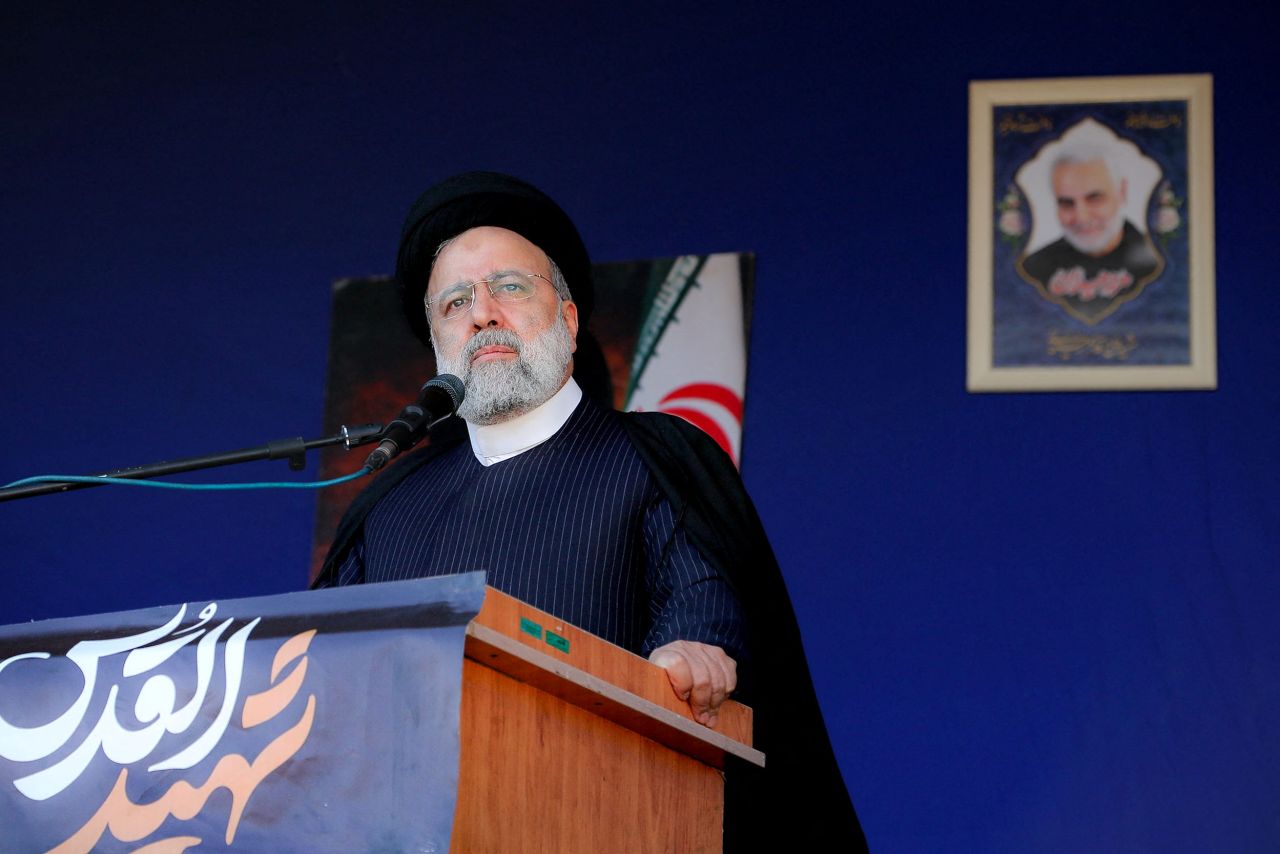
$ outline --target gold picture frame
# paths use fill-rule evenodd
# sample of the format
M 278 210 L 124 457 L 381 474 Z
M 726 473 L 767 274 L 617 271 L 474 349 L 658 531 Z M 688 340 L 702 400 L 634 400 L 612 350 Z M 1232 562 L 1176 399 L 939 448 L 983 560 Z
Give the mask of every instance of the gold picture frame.
M 1214 256 L 1212 77 L 1208 74 L 970 82 L 969 217 L 967 387 L 970 392 L 1167 389 L 1214 389 L 1217 385 Z

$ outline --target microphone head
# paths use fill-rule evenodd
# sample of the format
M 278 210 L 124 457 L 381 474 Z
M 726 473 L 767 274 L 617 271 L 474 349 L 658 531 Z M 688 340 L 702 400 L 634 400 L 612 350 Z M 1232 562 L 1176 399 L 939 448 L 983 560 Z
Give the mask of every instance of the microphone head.
M 465 396 L 465 388 L 463 383 L 457 376 L 450 374 L 441 374 L 425 383 L 420 392 L 420 399 L 429 393 L 438 394 L 442 392 L 447 395 L 451 403 L 449 410 L 451 415 L 463 401 Z

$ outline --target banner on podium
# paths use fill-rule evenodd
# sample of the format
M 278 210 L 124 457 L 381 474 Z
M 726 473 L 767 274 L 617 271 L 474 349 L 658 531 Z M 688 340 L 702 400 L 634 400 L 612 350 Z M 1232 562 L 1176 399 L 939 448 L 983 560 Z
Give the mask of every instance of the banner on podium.
M 186 851 L 448 850 L 457 784 L 459 711 L 465 626 L 478 612 L 484 596 L 484 573 L 182 605 L 0 627 L 0 821 L 6 849 L 55 852 L 128 851 L 164 854 Z

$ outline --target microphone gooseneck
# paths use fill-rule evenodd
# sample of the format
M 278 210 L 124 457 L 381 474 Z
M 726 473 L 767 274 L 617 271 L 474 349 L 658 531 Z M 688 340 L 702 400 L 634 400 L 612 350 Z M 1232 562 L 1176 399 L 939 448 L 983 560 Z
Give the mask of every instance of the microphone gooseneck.
M 456 376 L 449 374 L 441 374 L 423 385 L 415 402 L 410 404 L 383 430 L 378 447 L 367 458 L 365 466 L 375 472 L 399 454 L 411 448 L 424 438 L 437 423 L 453 415 L 465 397 L 465 391 L 462 381 Z

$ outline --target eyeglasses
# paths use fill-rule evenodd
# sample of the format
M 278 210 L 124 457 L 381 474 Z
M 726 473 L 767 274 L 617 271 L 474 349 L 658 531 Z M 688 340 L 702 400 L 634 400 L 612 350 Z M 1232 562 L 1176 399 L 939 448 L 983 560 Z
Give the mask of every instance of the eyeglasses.
M 475 302 L 475 286 L 483 284 L 494 299 L 502 303 L 510 303 L 528 300 L 534 296 L 536 285 L 534 279 L 541 279 L 551 285 L 550 279 L 539 274 L 514 271 L 501 271 L 482 280 L 454 285 L 438 295 L 435 300 L 424 300 L 424 306 L 431 315 L 443 321 L 451 321 L 470 313 Z

